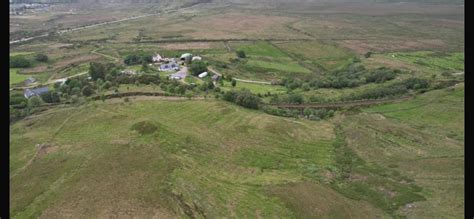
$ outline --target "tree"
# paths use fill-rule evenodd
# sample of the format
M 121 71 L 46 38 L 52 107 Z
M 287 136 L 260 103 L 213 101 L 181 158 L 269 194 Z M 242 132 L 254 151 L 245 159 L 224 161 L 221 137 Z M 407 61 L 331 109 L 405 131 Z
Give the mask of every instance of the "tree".
M 246 58 L 246 55 L 244 51 L 243 50 L 240 50 L 236 51 L 237 56 L 240 58 Z
M 56 92 L 52 92 L 51 94 L 51 98 L 53 103 L 59 103 L 60 101 L 60 97 L 58 93 Z
M 111 86 L 112 88 L 112 83 L 109 82 L 111 81 L 106 81 L 102 86 L 102 88 L 106 90 L 110 88 Z
M 291 103 L 302 104 L 304 101 L 303 96 L 299 94 L 290 94 L 289 98 L 288 96 L 288 101 Z
M 94 92 L 94 91 L 91 87 L 87 85 L 88 86 L 83 87 L 82 92 L 83 95 L 87 97 L 92 95 Z
M 53 102 L 52 99 L 51 95 L 51 91 L 49 91 L 47 92 L 40 95 L 40 96 L 43 101 L 47 103 L 51 103 Z
M 235 87 L 237 82 L 235 79 L 232 79 L 231 83 L 232 87 Z
M 75 87 L 71 89 L 71 94 L 73 95 L 77 95 L 81 93 L 81 89 L 79 87 Z
M 37 96 L 35 96 L 31 97 L 28 101 L 28 106 L 31 107 L 37 107 L 41 105 L 42 103 L 42 102 L 41 98 Z
M 12 56 L 14 57 L 10 57 L 9 67 L 12 68 L 24 68 L 31 67 L 32 64 L 31 63 L 29 60 L 21 56 Z
M 94 81 L 100 78 L 101 79 L 105 79 L 106 71 L 106 67 L 105 65 L 101 63 L 91 62 L 90 65 L 89 69 L 89 73 L 91 77 Z
M 49 58 L 47 55 L 40 53 L 35 56 L 35 60 L 41 62 L 47 62 Z
M 193 61 L 189 66 L 189 71 L 190 71 L 192 75 L 197 76 L 201 73 L 208 71 L 206 62 L 201 61 Z

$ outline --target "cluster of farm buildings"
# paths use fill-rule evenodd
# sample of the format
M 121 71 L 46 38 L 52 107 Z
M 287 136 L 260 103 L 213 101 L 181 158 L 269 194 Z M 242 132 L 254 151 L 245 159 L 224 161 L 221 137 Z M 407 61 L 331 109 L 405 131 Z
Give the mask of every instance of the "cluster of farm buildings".
M 169 79 L 177 80 L 181 80 L 187 77 L 187 68 L 183 66 L 186 63 L 190 63 L 193 61 L 201 61 L 202 57 L 198 56 L 194 56 L 189 53 L 183 53 L 178 60 L 178 58 L 167 58 L 159 54 L 155 54 L 152 58 L 153 64 L 158 65 L 159 71 L 175 71 L 177 72 L 168 75 Z M 47 86 L 42 87 L 34 88 L 29 88 L 25 90 L 24 94 L 25 98 L 29 98 L 33 96 L 39 96 L 44 93 L 47 93 L 49 90 Z M 37 81 L 31 77 L 25 80 L 25 84 L 28 85 L 35 83 Z M 121 72 L 123 74 L 134 75 L 138 74 L 134 71 L 128 69 Z M 198 75 L 199 78 L 203 78 L 207 76 L 209 72 L 203 72 Z M 64 84 L 67 79 L 57 79 L 56 83 Z M 219 79 L 220 75 L 213 75 L 212 78 L 213 81 L 217 81 Z

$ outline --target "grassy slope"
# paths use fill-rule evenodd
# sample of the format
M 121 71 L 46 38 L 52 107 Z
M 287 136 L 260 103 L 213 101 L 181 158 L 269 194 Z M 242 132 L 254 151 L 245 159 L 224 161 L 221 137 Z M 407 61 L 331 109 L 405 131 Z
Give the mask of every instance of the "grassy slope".
M 19 122 L 11 126 L 11 202 L 11 214 L 17 217 L 35 216 L 54 217 L 72 215 L 82 217 L 131 214 L 146 217 L 154 215 L 169 217 L 176 215 L 194 215 L 198 217 L 220 217 L 228 214 L 234 217 L 271 217 L 276 215 L 288 217 L 361 217 L 368 214 L 375 217 L 397 214 L 418 217 L 440 215 L 457 217 L 462 215 L 463 195 L 462 182 L 463 162 L 462 141 L 455 136 L 445 136 L 454 131 L 462 131 L 462 107 L 463 87 L 450 91 L 435 91 L 424 94 L 410 102 L 367 108 L 366 112 L 343 117 L 340 130 L 347 143 L 347 148 L 354 151 L 355 155 L 339 146 L 341 133 L 335 142 L 334 126 L 329 122 L 315 122 L 275 117 L 216 101 L 134 101 L 130 104 L 99 102 L 77 108 L 57 109 L 39 116 Z M 159 127 L 156 133 L 142 136 L 130 130 L 131 125 L 141 121 L 148 121 Z M 34 145 L 47 142 L 50 146 L 38 152 Z M 413 107 L 426 102 L 435 105 L 427 108 Z M 326 186 L 314 182 L 329 182 L 338 193 Z M 415 123 L 412 116 L 428 115 Z M 347 173 L 346 159 L 352 159 L 352 165 Z M 447 105 L 454 108 L 448 111 L 438 111 Z M 403 207 L 416 200 L 412 208 Z M 392 112 L 401 108 L 413 110 Z M 384 118 L 375 112 L 383 112 Z
M 464 125 L 463 106 L 464 88 L 461 84 L 453 91 L 443 90 L 430 92 L 422 95 L 413 100 L 403 103 L 383 105 L 374 107 L 364 110 L 366 113 L 349 116 L 344 119 L 343 127 L 348 145 L 359 156 L 366 161 L 386 168 L 388 173 L 399 175 L 414 179 L 414 183 L 422 188 L 422 195 L 428 200 L 420 202 L 415 202 L 413 206 L 406 206 L 399 209 L 399 213 L 413 218 L 426 217 L 463 217 L 464 193 L 464 157 L 463 147 Z M 394 195 L 398 194 L 392 191 Z
M 23 81 L 28 78 L 28 77 L 29 76 L 25 75 L 18 74 L 19 69 L 15 68 L 11 68 L 9 69 L 10 85 L 22 82 Z
M 60 109 L 17 123 L 11 127 L 11 212 L 14 217 L 39 216 L 49 217 L 70 215 L 86 217 L 90 216 L 121 215 L 131 214 L 145 216 L 158 215 L 191 214 L 212 217 L 231 215 L 236 217 L 275 216 L 294 217 L 294 213 L 288 209 L 280 199 L 267 195 L 267 187 L 289 182 L 300 182 L 307 179 L 308 168 L 316 166 L 322 169 L 332 164 L 331 142 L 334 136 L 331 124 L 326 122 L 294 121 L 243 109 L 223 102 L 207 101 L 174 102 L 170 101 L 142 101 L 127 105 L 96 102 L 96 104 L 78 108 Z M 151 135 L 140 136 L 129 128 L 138 121 L 150 121 L 158 126 L 159 131 Z M 47 143 L 51 146 L 36 155 L 35 144 Z M 371 209 L 370 205 L 354 202 L 349 206 Z M 321 173 L 313 171 L 311 177 L 316 179 Z M 332 205 L 323 208 L 334 209 Z

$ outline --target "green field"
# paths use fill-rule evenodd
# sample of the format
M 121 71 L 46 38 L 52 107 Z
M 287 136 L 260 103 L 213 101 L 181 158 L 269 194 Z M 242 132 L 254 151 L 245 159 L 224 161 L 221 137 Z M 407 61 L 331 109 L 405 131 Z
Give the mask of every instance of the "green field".
M 10 136 L 9 153 L 10 214 L 12 218 L 275 218 L 464 218 L 464 104 L 464 83 L 436 90 L 434 84 L 452 79 L 462 80 L 464 69 L 464 6 L 443 4 L 400 3 L 370 2 L 316 4 L 310 1 L 283 4 L 279 1 L 171 1 L 165 0 L 158 3 L 120 4 L 61 5 L 45 12 L 40 11 L 22 16 L 11 16 L 10 40 L 30 34 L 36 34 L 139 15 L 155 13 L 159 15 L 92 27 L 10 46 L 10 57 L 23 56 L 33 62 L 30 68 L 10 68 L 10 87 L 19 86 L 21 82 L 31 76 L 42 82 L 89 71 L 90 62 L 113 63 L 119 68 L 141 71 L 142 65 L 125 66 L 123 59 L 129 55 L 161 54 L 166 57 L 178 57 L 184 53 L 193 53 L 226 78 L 273 82 L 287 82 L 285 86 L 251 83 L 238 81 L 234 88 L 226 79 L 214 89 L 195 88 L 186 90 L 186 98 L 175 93 L 176 87 L 164 78 L 173 72 L 157 72 L 154 65 L 147 74 L 158 74 L 162 79 L 159 85 L 119 84 L 110 71 L 112 88 L 105 90 L 92 80 L 73 82 L 68 89 L 57 89 L 60 103 L 34 106 L 34 102 L 15 97 L 10 102 Z M 271 100 L 294 101 L 301 95 L 305 101 L 335 101 L 382 87 L 381 94 L 392 92 L 389 86 L 412 77 L 428 79 L 431 84 L 426 90 L 412 88 L 408 92 L 416 96 L 402 102 L 367 107 L 314 110 L 315 114 L 332 115 L 317 122 L 304 110 L 294 117 L 274 116 L 263 104 Z M 260 110 L 251 110 L 224 100 L 222 93 L 245 88 L 261 98 Z M 93 89 L 96 95 L 132 92 L 165 92 L 173 96 L 137 96 L 96 101 L 86 96 L 85 85 Z M 210 82 L 210 76 L 202 79 L 189 75 L 184 84 Z M 255 97 L 245 93 L 237 95 L 235 103 L 254 101 Z M 35 61 L 35 54 L 48 54 L 48 62 Z M 236 57 L 239 50 L 245 51 L 246 58 Z M 19 89 L 10 92 L 10 97 L 23 92 Z M 394 77 L 389 70 L 400 70 Z M 389 68 L 379 72 L 374 71 L 381 67 Z M 277 99 L 267 94 L 280 94 Z M 164 12 L 172 7 L 177 11 Z M 80 87 L 79 94 L 73 88 Z
M 28 78 L 30 77 L 26 75 L 24 75 L 18 74 L 19 69 L 17 68 L 11 68 L 9 69 L 10 85 L 15 84 L 22 82 Z
M 396 211 L 413 218 L 428 217 L 437 217 L 456 218 L 463 217 L 464 195 L 464 106 L 463 102 L 464 96 L 464 86 L 460 85 L 453 90 L 448 89 L 429 92 L 419 96 L 413 100 L 402 103 L 390 104 L 368 108 L 362 113 L 347 117 L 342 124 L 348 146 L 360 157 L 368 162 L 386 169 L 389 173 L 414 179 L 415 184 L 422 188 L 421 193 L 426 199 L 426 201 L 412 203 L 411 207 L 406 205 Z M 388 189 L 387 193 L 397 196 L 398 192 Z
M 462 132 L 463 86 L 453 91 L 444 90 L 428 92 L 409 102 L 366 108 L 364 112 L 319 122 L 276 117 L 216 100 L 185 100 L 177 101 L 155 100 L 133 100 L 130 104 L 119 101 L 94 102 L 75 108 L 60 108 L 11 125 L 10 167 L 12 195 L 10 209 L 13 218 L 34 217 L 60 217 L 69 214 L 85 217 L 107 215 L 120 209 L 145 217 L 158 214 L 167 217 L 179 215 L 217 217 L 232 215 L 236 217 L 271 217 L 275 216 L 296 217 L 330 217 L 407 215 L 418 217 L 440 215 L 450 217 L 462 216 L 462 178 L 463 150 L 462 135 L 449 137 L 452 132 Z M 413 107 L 433 100 L 438 98 L 435 109 L 445 109 L 448 105 L 455 110 L 439 111 Z M 131 129 L 144 121 L 153 128 Z M 411 118 L 427 115 L 417 122 Z M 38 149 L 37 144 L 46 144 L 46 148 Z M 408 108 L 406 112 L 388 112 Z M 152 134 L 139 134 L 151 129 Z M 413 203 L 415 208 L 405 207 Z M 131 90 L 142 88 L 131 86 Z M 430 206 L 437 206 L 435 211 Z
M 420 52 L 404 53 L 390 53 L 386 55 L 395 59 L 415 64 L 431 71 L 464 71 L 464 53 L 439 54 L 433 52 L 421 51 Z
M 231 82 L 225 81 L 223 86 L 219 87 L 224 91 L 227 91 L 233 89 L 242 89 L 242 88 L 250 90 L 252 93 L 259 94 L 263 95 L 269 92 L 272 93 L 283 93 L 287 91 L 286 87 L 275 85 L 258 84 L 239 81 L 237 81 L 236 86 L 237 87 L 231 87 Z

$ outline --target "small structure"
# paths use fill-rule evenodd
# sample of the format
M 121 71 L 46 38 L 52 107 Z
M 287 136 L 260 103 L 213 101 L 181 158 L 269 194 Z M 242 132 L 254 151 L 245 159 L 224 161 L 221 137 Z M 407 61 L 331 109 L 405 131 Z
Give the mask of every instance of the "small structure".
M 29 78 L 24 81 L 26 85 L 27 85 L 37 82 L 35 81 L 37 80 L 32 77 Z
M 166 64 L 164 64 L 160 65 L 160 71 L 168 71 L 179 70 L 179 65 L 177 63 L 173 62 L 170 63 Z
M 192 61 L 198 60 L 201 61 L 202 59 L 202 57 L 198 56 L 194 56 L 193 58 L 192 56 Z
M 157 54 L 153 56 L 152 59 L 153 62 L 160 62 L 164 60 L 162 56 L 158 54 Z
M 220 78 L 220 76 L 216 74 L 212 76 L 212 80 L 214 81 L 218 81 Z
M 200 73 L 198 76 L 199 78 L 203 78 L 207 76 L 209 74 L 206 72 L 202 72 L 204 73 Z
M 180 60 L 187 62 L 190 62 L 192 59 L 192 54 L 189 53 L 185 53 L 181 55 Z
M 184 79 L 186 77 L 186 73 L 184 72 L 179 72 L 169 75 L 169 78 L 172 79 L 177 80 Z
M 42 94 L 47 93 L 49 91 L 48 87 L 39 87 L 41 88 L 27 89 L 25 90 L 24 94 L 25 98 L 29 98 L 33 96 L 38 96 Z

